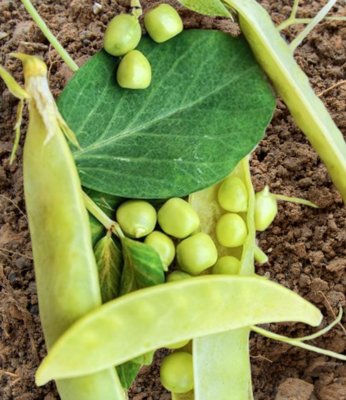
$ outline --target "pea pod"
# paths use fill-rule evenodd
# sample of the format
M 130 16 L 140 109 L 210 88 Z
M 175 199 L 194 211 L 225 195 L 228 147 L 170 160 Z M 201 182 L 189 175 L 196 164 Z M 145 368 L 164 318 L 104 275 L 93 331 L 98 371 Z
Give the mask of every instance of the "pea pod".
M 244 328 L 198 338 L 194 339 L 193 349 L 195 368 L 195 396 L 187 400 L 214 399 L 233 398 L 239 400 L 247 400 L 252 397 L 251 371 L 249 357 L 249 341 L 250 327 Z M 218 244 L 219 256 L 229 256 L 238 258 L 241 262 L 240 275 L 254 276 L 255 235 L 256 235 L 254 218 L 255 202 L 255 195 L 252 185 L 249 167 L 248 158 L 244 158 L 237 166 L 228 177 L 239 178 L 244 183 L 248 197 L 247 211 L 239 214 L 246 223 L 248 233 L 243 246 L 236 248 L 227 248 Z M 222 181 L 209 188 L 191 195 L 189 201 L 199 215 L 201 222 L 200 228 L 216 240 L 215 226 L 220 217 L 228 213 L 220 205 L 218 199 L 219 191 Z M 176 394 L 176 400 L 184 400 L 179 398 L 180 395 Z
M 36 382 L 39 386 L 52 379 L 70 378 L 91 374 L 121 363 L 158 348 L 194 337 L 199 337 L 268 322 L 298 320 L 316 326 L 321 322 L 321 314 L 318 309 L 293 292 L 264 278 L 231 276 L 204 276 L 167 284 L 141 290 L 107 303 L 79 320 L 57 341 L 37 371 Z
M 64 331 L 79 318 L 101 304 L 101 299 L 96 264 L 92 248 L 88 216 L 83 203 L 81 186 L 74 162 L 63 132 L 73 139 L 73 134 L 62 119 L 57 109 L 46 79 L 47 66 L 38 58 L 17 53 L 16 57 L 23 61 L 25 80 L 25 97 L 21 95 L 19 84 L 5 78 L 12 93 L 23 99 L 29 99 L 29 122 L 24 151 L 24 185 L 26 204 L 34 256 L 35 270 L 39 301 L 40 315 L 48 351 Z M 114 368 L 98 371 L 90 376 L 58 381 L 57 386 L 62 400 L 92 400 L 99 399 L 108 400 L 123 399 L 123 392 Z M 9 73 L 0 68 L 0 76 L 7 78 Z
M 294 47 L 286 44 L 267 12 L 256 0 L 220 0 L 216 2 L 221 9 L 212 15 L 218 15 L 227 9 L 237 11 L 241 30 L 249 44 L 257 60 L 269 78 L 277 92 L 282 98 L 289 109 L 296 123 L 308 138 L 310 142 L 326 166 L 333 182 L 339 191 L 345 203 L 346 201 L 346 144 L 340 131 L 335 124 L 322 102 L 316 95 L 310 85 L 307 77 L 297 64 L 293 56 Z M 199 12 L 210 14 L 211 0 L 178 0 L 185 6 Z M 329 10 L 336 0 L 330 0 L 320 14 L 311 22 L 311 26 L 306 28 L 308 32 Z

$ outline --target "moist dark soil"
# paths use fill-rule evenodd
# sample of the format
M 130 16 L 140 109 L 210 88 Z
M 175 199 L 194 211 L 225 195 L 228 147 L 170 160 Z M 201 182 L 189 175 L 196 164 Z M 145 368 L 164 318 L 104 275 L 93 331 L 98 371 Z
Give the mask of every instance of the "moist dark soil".
M 279 212 L 273 224 L 264 232 L 258 234 L 259 246 L 269 255 L 269 263 L 257 266 L 257 273 L 277 282 L 298 293 L 318 307 L 325 317 L 320 329 L 333 320 L 340 304 L 345 305 L 346 269 L 346 209 L 323 164 L 305 137 L 295 124 L 285 104 L 278 99 L 275 114 L 263 140 L 252 155 L 251 170 L 255 190 L 259 191 L 268 184 L 272 192 L 309 199 L 321 208 L 315 209 L 291 203 L 279 202 Z M 4 400 L 59 400 L 54 382 L 38 389 L 34 382 L 35 372 L 46 352 L 39 316 L 31 247 L 23 193 L 22 158 L 23 134 L 14 164 L 9 164 L 14 134 L 17 102 L 0 80 L 0 277 L 0 398 Z M 255 399 L 276 400 L 346 400 L 346 366 L 344 362 L 271 340 L 256 334 L 251 334 L 250 349 Z M 96 16 L 93 12 L 94 0 L 34 0 L 34 4 L 49 27 L 79 66 L 102 47 L 102 38 L 108 22 L 118 13 L 129 12 L 130 0 L 102 0 L 102 9 Z M 18 0 L 0 0 L 0 38 L 7 33 L 0 41 L 0 64 L 10 71 L 18 82 L 24 82 L 21 63 L 8 57 L 10 51 L 42 56 L 49 67 L 49 85 L 56 99 L 72 74 L 42 34 Z M 346 57 L 346 22 L 325 20 L 312 32 L 295 53 L 297 62 L 307 75 L 317 95 L 345 79 Z M 168 350 L 159 350 L 151 366 L 142 368 L 129 393 L 130 399 L 167 400 L 172 397 L 160 386 L 159 365 Z M 185 9 L 176 1 L 167 1 L 176 8 L 183 19 L 185 28 L 220 29 L 235 35 L 240 34 L 237 25 L 225 19 L 201 16 Z M 341 85 L 322 94 L 321 98 L 341 131 L 346 133 L 346 85 Z M 309 343 L 344 354 L 346 343 L 345 329 L 338 325 L 328 333 Z M 289 16 L 293 0 L 263 0 L 262 4 L 270 13 L 277 25 Z M 279 323 L 264 326 L 274 332 L 294 337 L 310 334 L 316 330 L 299 323 Z M 312 18 L 326 1 L 300 0 L 298 17 Z M 295 25 L 281 32 L 289 43 L 304 27 Z M 345 0 L 340 0 L 332 10 L 333 15 L 346 16 Z M 144 12 L 161 2 L 142 0 Z

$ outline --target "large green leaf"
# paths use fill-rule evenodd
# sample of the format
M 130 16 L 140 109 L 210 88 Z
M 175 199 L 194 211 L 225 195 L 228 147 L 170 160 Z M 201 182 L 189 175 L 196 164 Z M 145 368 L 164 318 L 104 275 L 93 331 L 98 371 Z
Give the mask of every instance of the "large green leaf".
M 165 198 L 186 195 L 211 185 L 225 177 L 246 154 L 250 153 L 262 137 L 275 107 L 275 98 L 245 41 L 218 31 L 191 30 L 184 32 L 166 43 L 157 44 L 147 37 L 143 38 L 138 48 L 146 55 L 152 66 L 153 78 L 151 86 L 145 90 L 124 90 L 116 84 L 116 70 L 120 59 L 108 55 L 103 51 L 97 54 L 82 67 L 66 87 L 58 101 L 59 109 L 70 126 L 76 133 L 83 150 L 75 150 L 74 155 L 83 185 L 101 192 L 131 198 Z

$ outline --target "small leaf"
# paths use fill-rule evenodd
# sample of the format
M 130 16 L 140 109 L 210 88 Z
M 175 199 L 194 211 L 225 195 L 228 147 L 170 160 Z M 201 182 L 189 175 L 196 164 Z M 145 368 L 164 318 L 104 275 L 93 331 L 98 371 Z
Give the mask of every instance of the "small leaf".
M 125 390 L 128 390 L 136 377 L 141 367 L 142 366 L 132 361 L 129 361 L 116 367 L 117 372 L 122 386 Z
M 137 357 L 132 360 L 118 366 L 116 368 L 122 385 L 125 390 L 128 390 L 131 385 L 136 377 L 140 369 L 144 365 L 150 365 L 153 360 L 154 352 L 150 352 L 138 357 Z
M 201 14 L 206 15 L 226 17 L 231 17 L 230 13 L 220 0 L 177 0 L 186 7 L 192 10 Z
M 123 238 L 122 241 L 124 261 L 124 266 L 121 278 L 121 282 L 120 295 L 123 295 L 132 292 L 136 290 L 163 283 L 165 279 L 164 276 L 163 265 L 157 252 L 150 246 L 146 244 L 132 240 L 128 238 Z
M 102 302 L 104 303 L 114 299 L 119 295 L 121 272 L 123 264 L 123 259 L 121 250 L 116 245 L 110 235 L 107 235 L 96 244 L 94 251 L 99 273 Z

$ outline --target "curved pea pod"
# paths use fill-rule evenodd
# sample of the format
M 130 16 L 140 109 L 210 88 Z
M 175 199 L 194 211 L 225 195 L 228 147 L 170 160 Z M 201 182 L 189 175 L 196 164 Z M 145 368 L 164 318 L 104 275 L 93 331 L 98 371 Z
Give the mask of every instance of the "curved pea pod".
M 52 379 L 70 378 L 91 374 L 121 363 L 158 348 L 188 339 L 245 327 L 252 325 L 276 321 L 300 321 L 315 326 L 319 325 L 322 317 L 318 309 L 293 292 L 264 278 L 231 276 L 227 277 L 209 276 L 181 281 L 141 290 L 107 303 L 79 320 L 57 341 L 37 371 L 36 382 L 39 386 Z
M 238 11 L 241 29 L 257 60 L 288 107 L 296 123 L 308 138 L 311 144 L 327 167 L 328 171 L 344 202 L 346 202 L 346 144 L 340 131 L 335 124 L 323 103 L 314 92 L 310 85 L 307 77 L 297 64 L 293 56 L 293 51 L 284 41 L 265 9 L 254 0 L 225 0 L 224 4 L 228 5 Z
M 92 248 L 88 216 L 82 198 L 82 192 L 78 175 L 70 150 L 64 135 L 66 134 L 77 144 L 76 140 L 57 110 L 54 100 L 50 92 L 46 78 L 47 67 L 40 58 L 18 54 L 14 55 L 23 61 L 24 67 L 26 99 L 29 103 L 29 122 L 24 151 L 24 185 L 26 205 L 34 256 L 35 272 L 38 292 L 40 316 L 48 349 L 49 351 L 60 335 L 82 316 L 101 304 L 101 299 L 96 264 Z M 105 400 L 124 399 L 124 394 L 114 368 L 108 368 L 86 377 L 58 381 L 57 385 L 61 400 L 90 400 L 101 399 Z M 20 95 L 20 90 L 13 90 L 17 84 L 13 81 L 9 85 L 9 90 Z M 0 75 L 5 75 L 2 69 Z

